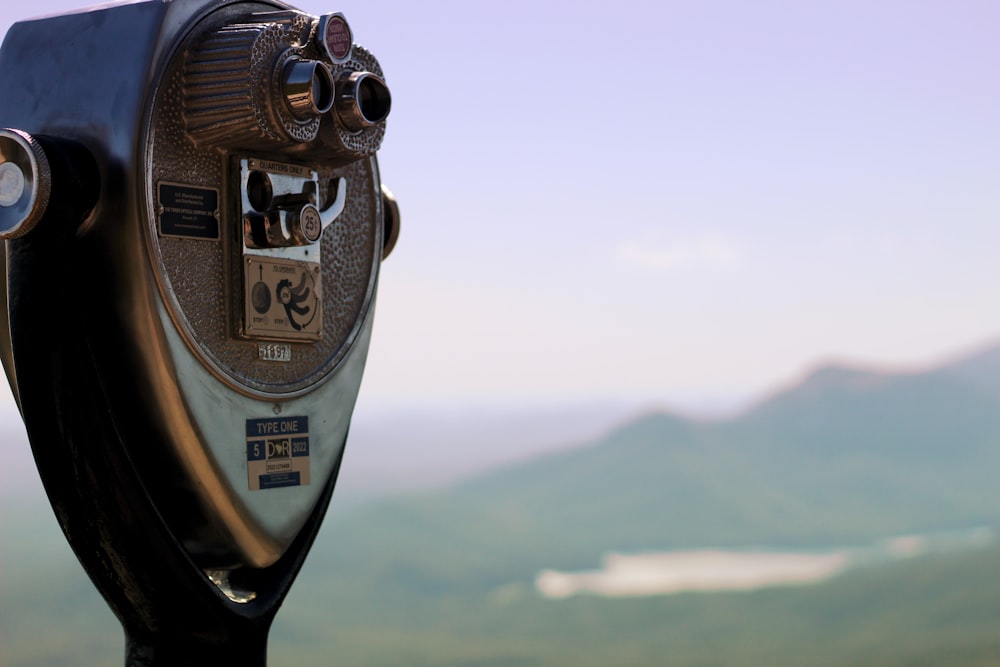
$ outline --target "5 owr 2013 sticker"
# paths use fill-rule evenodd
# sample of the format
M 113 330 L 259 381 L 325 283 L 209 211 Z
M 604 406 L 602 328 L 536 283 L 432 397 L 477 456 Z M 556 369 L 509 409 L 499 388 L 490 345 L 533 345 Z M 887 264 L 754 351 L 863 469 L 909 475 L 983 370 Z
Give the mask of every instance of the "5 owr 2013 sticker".
M 306 485 L 310 484 L 310 441 L 307 415 L 290 417 L 251 419 L 246 420 L 247 465 L 249 489 L 253 491 L 275 488 Z

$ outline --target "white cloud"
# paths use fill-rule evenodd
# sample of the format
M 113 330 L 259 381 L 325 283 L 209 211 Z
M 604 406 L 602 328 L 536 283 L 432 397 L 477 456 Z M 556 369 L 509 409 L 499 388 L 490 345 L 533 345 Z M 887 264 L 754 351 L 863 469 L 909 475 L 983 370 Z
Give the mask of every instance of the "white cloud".
M 647 234 L 641 237 L 625 240 L 617 245 L 614 252 L 616 259 L 623 263 L 654 271 L 669 271 L 705 267 L 727 267 L 736 263 L 740 254 L 736 244 L 729 239 L 715 234 L 708 234 L 696 238 L 668 241 L 657 235 Z

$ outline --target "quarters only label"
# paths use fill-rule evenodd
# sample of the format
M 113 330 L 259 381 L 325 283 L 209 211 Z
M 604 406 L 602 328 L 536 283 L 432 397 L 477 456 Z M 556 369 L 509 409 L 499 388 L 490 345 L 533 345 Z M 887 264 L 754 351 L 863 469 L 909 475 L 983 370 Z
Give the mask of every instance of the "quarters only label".
M 253 491 L 274 488 L 306 485 L 310 484 L 310 441 L 307 415 L 277 418 L 247 419 L 246 426 L 247 464 L 249 489 Z

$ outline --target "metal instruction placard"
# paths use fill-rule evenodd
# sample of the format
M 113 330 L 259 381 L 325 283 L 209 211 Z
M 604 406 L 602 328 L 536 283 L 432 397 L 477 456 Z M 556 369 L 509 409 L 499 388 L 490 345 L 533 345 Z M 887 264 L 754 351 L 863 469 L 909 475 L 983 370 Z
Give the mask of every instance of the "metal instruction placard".
M 244 335 L 250 338 L 262 338 L 297 341 L 302 340 L 318 340 L 322 335 L 322 288 L 319 264 L 257 255 L 247 255 L 244 259 Z

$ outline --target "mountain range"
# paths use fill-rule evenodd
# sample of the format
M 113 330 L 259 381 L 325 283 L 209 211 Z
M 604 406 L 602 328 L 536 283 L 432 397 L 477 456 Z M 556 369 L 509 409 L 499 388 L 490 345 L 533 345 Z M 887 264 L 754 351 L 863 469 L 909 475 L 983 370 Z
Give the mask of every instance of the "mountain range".
M 560 445 L 526 461 L 527 445 L 513 441 L 494 468 L 440 486 L 359 503 L 334 497 L 331 511 L 273 632 L 274 664 L 415 665 L 734 665 L 991 665 L 1000 660 L 995 628 L 1000 619 L 1000 546 L 926 556 L 850 571 L 822 584 L 744 593 L 685 594 L 656 598 L 607 599 L 586 595 L 564 600 L 545 600 L 532 587 L 540 569 L 593 569 L 604 554 L 709 548 L 815 550 L 867 544 L 893 536 L 1000 526 L 1000 487 L 993 478 L 1000 465 L 1000 347 L 991 347 L 928 370 L 895 372 L 837 365 L 822 366 L 736 415 L 720 419 L 696 419 L 654 410 L 577 446 Z M 40 499 L 4 502 L 0 610 L 0 666 L 59 664 L 70 666 L 120 661 L 120 631 L 72 557 Z M 495 437 L 471 432 L 466 447 L 499 446 Z
M 401 578 L 432 591 L 528 580 L 540 567 L 575 568 L 592 566 L 608 551 L 639 551 L 717 547 L 817 548 L 859 544 L 895 535 L 996 525 L 1000 516 L 1000 486 L 994 480 L 1000 465 L 1000 347 L 991 347 L 937 368 L 916 372 L 889 372 L 839 366 L 819 367 L 798 383 L 763 400 L 736 417 L 716 420 L 694 420 L 668 413 L 649 413 L 586 445 L 497 469 L 436 491 L 385 499 L 344 515 L 334 512 L 326 529 L 334 543 L 340 533 L 351 539 L 335 546 L 338 561 L 377 580 Z

